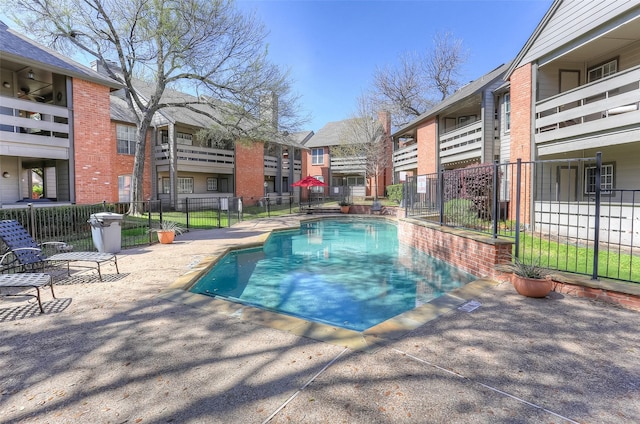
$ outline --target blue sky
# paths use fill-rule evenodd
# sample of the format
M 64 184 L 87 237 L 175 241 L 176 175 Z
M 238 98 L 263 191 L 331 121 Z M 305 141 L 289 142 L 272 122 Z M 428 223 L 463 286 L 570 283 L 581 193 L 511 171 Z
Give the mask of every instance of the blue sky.
M 255 11 L 270 33 L 267 39 L 271 60 L 290 70 L 294 91 L 301 96 L 302 113 L 311 116 L 311 120 L 301 129 L 317 131 L 328 122 L 346 119 L 354 113 L 358 96 L 369 88 L 375 68 L 394 64 L 401 53 L 407 51 L 422 51 L 431 47 L 434 35 L 439 32 L 450 32 L 461 39 L 470 56 L 462 71 L 463 81 L 472 81 L 515 57 L 551 5 L 552 0 L 451 0 L 447 1 L 419 0 L 236 0 L 240 8 Z M 11 27 L 16 26 L 0 12 L 0 18 Z
M 370 86 L 375 68 L 394 63 L 402 51 L 422 51 L 431 46 L 435 33 L 448 31 L 461 39 L 469 54 L 468 60 L 463 69 L 463 81 L 471 81 L 515 57 L 551 5 L 552 0 L 450 1 L 417 0 L 409 1 L 379 0 L 265 0 L 261 1 L 239 0 L 239 7 L 255 10 L 270 32 L 268 39 L 270 59 L 290 70 L 296 92 L 302 96 L 301 105 L 313 119 L 303 128 L 317 131 L 328 122 L 349 118 L 356 108 L 356 98 Z

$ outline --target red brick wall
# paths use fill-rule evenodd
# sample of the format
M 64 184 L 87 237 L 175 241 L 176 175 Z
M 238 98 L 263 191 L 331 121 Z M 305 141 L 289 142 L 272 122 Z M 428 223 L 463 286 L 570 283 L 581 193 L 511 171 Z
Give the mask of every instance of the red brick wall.
M 527 64 L 515 70 L 510 79 L 511 107 L 511 121 L 510 162 L 515 163 L 517 159 L 521 159 L 526 162 L 535 159 L 532 154 L 531 147 L 532 136 L 531 132 L 532 106 L 532 69 L 531 64 Z M 530 184 L 530 167 L 524 166 L 521 178 L 521 193 L 529 193 L 532 191 L 525 185 Z M 520 218 L 523 222 L 528 222 L 530 215 L 529 207 L 530 201 L 522 198 Z M 515 220 L 514 214 L 516 207 L 510 208 L 510 219 Z M 515 190 L 511 194 L 511 199 L 516 199 Z
M 408 244 L 434 257 L 442 260 L 478 277 L 494 278 L 497 274 L 494 265 L 507 262 L 512 248 L 512 241 L 497 240 L 481 235 L 462 234 L 458 231 L 440 227 L 432 226 L 426 223 L 407 220 L 400 220 L 399 225 L 399 239 Z
M 111 122 L 111 132 L 113 139 L 113 143 L 109 148 L 115 156 L 113 167 L 114 180 L 112 186 L 112 197 L 107 201 L 118 201 L 118 176 L 123 175 L 132 175 L 133 171 L 134 155 L 117 154 L 117 122 Z M 151 155 L 151 130 L 147 134 L 144 171 L 143 178 L 143 199 L 147 199 L 151 197 L 151 163 L 150 159 Z M 121 125 L 132 125 L 129 123 L 125 123 Z
M 436 122 L 436 118 L 432 118 L 420 125 L 417 131 L 418 157 L 418 174 L 427 174 L 437 172 L 437 142 L 436 137 L 437 133 Z
M 109 88 L 98 84 L 74 78 L 73 82 L 74 136 L 75 184 L 76 202 L 80 204 L 96 203 L 106 200 L 112 200 L 114 180 L 116 185 L 115 189 L 117 195 L 117 176 L 114 172 L 115 148 L 115 139 L 110 127 L 110 111 Z
M 264 195 L 264 147 L 262 143 L 258 143 L 246 144 L 238 142 L 235 149 L 236 173 L 235 177 L 236 185 L 236 195 L 243 197 L 244 205 L 255 205 Z
M 301 174 L 303 179 L 306 176 L 312 176 L 314 177 L 321 176 L 324 178 L 324 182 L 328 185 L 332 184 L 329 177 L 329 165 L 330 161 L 329 154 L 329 148 L 324 146 L 323 165 L 312 165 L 312 151 L 311 149 L 303 153 L 304 160 L 306 163 L 306 173 Z M 304 188 L 300 190 L 301 195 L 301 199 L 307 200 L 309 191 L 309 190 Z M 324 190 L 325 195 L 328 194 L 329 187 L 325 187 Z

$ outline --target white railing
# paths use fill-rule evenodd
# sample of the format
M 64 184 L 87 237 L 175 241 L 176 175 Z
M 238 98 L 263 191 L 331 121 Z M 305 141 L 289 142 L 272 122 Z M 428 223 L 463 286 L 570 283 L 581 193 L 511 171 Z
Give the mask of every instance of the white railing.
M 235 160 L 235 155 L 234 151 L 194 146 L 177 145 L 176 152 L 178 162 L 182 161 L 204 163 L 209 163 L 233 167 Z M 163 144 L 159 146 L 155 146 L 154 152 L 156 163 L 159 164 L 168 163 L 170 156 L 170 150 L 168 144 Z
M 443 161 L 449 162 L 457 160 L 467 159 L 475 155 L 480 156 L 482 147 L 482 137 L 483 133 L 482 126 L 483 121 L 480 120 L 473 123 L 446 133 L 440 135 L 440 155 Z
M 535 201 L 535 227 L 546 233 L 579 240 L 593 240 L 595 228 L 595 204 L 578 202 L 566 203 Z M 600 226 L 599 235 L 601 243 L 618 244 L 624 246 L 640 246 L 640 234 L 638 230 L 638 220 L 640 216 L 640 206 L 629 204 L 609 205 L 602 203 L 600 213 Z
M 536 103 L 535 140 L 537 144 L 555 140 L 569 138 L 601 131 L 606 131 L 631 125 L 639 126 L 640 120 L 640 65 L 628 70 L 617 73 L 609 77 L 576 88 L 543 100 Z
M 20 155 L 20 150 L 29 150 L 41 148 L 48 150 L 62 149 L 66 152 L 70 146 L 69 137 L 70 128 L 68 123 L 69 117 L 69 108 L 57 106 L 9 97 L 0 96 L 0 142 L 2 146 L 1 153 L 11 144 L 16 143 L 16 147 L 9 150 Z M 64 156 L 69 154 L 60 152 Z M 54 157 L 63 157 L 57 155 Z
M 334 172 L 364 172 L 366 167 L 365 166 L 365 157 L 353 157 L 332 157 L 330 162 L 331 170 Z
M 418 147 L 417 143 L 399 149 L 393 153 L 393 163 L 394 171 L 400 171 L 409 170 L 417 168 L 418 158 Z

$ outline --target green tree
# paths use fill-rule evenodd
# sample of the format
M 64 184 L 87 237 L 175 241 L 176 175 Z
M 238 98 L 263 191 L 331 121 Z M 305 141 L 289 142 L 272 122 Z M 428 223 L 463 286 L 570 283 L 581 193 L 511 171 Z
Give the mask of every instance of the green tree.
M 268 61 L 265 40 L 266 30 L 253 14 L 239 11 L 232 0 L 27 0 L 16 2 L 0 0 L 11 6 L 14 20 L 25 30 L 57 49 L 65 52 L 78 51 L 91 55 L 103 64 L 108 75 L 124 85 L 124 97 L 137 118 L 137 141 L 132 184 L 132 208 L 143 199 L 143 181 L 146 135 L 155 114 L 166 107 L 182 107 L 209 117 L 217 123 L 216 131 L 221 139 L 248 140 L 268 140 L 280 137 L 283 132 L 295 130 L 302 121 L 297 118 L 297 97 L 291 93 L 287 72 Z M 275 95 L 278 100 L 278 124 L 274 125 L 273 119 L 260 111 L 264 98 Z M 195 94 L 188 100 L 169 102 L 162 95 L 168 87 Z M 135 89 L 136 78 L 149 84 L 150 96 L 144 96 Z

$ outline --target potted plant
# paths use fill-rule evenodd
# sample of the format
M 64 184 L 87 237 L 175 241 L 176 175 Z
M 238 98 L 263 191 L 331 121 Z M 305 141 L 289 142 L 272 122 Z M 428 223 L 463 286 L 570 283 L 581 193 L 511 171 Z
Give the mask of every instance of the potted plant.
M 176 233 L 181 234 L 184 232 L 184 228 L 174 222 L 170 221 L 161 221 L 159 228 L 150 229 L 150 231 L 157 233 L 158 241 L 163 244 L 169 244 L 173 243 Z
M 341 208 L 341 213 L 348 214 L 350 210 L 351 203 L 350 203 L 346 200 L 342 200 L 339 202 L 340 210 Z
M 539 260 L 535 260 L 531 263 L 525 263 L 518 258 L 515 258 L 507 265 L 511 272 L 511 282 L 518 293 L 524 296 L 538 298 L 546 297 L 553 290 L 553 282 L 548 278 L 549 270 L 539 266 Z

